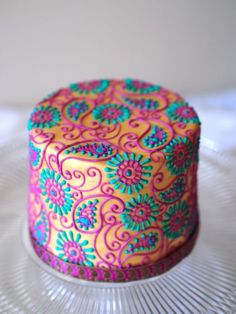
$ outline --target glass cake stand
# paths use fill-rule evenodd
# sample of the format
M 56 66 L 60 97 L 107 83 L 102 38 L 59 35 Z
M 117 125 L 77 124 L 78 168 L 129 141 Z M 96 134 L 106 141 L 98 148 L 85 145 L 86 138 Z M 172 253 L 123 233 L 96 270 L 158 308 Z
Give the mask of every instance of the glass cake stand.
M 236 313 L 236 247 L 235 243 L 236 229 L 236 186 L 235 161 L 211 149 L 206 145 L 202 145 L 199 175 L 199 186 L 201 225 L 198 241 L 192 253 L 175 267 L 161 276 L 129 283 L 92 283 L 67 277 L 50 268 L 40 261 L 33 252 L 28 237 L 25 214 L 26 208 L 27 184 L 27 143 L 24 135 L 15 138 L 13 142 L 0 149 L 0 233 L 0 313 L 123 313 Z

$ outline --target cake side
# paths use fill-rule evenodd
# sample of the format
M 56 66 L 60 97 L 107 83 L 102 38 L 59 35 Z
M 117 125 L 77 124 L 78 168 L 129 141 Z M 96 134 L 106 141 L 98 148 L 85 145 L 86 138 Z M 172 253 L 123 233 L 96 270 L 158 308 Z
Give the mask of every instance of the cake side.
M 198 219 L 197 202 L 197 172 L 200 123 L 195 111 L 179 95 L 159 86 L 135 80 L 102 80 L 79 83 L 58 91 L 35 106 L 28 123 L 30 159 L 30 181 L 28 210 L 30 231 L 35 243 L 60 260 L 70 264 L 99 269 L 128 269 L 150 265 L 161 260 L 184 245 L 191 237 L 196 227 Z

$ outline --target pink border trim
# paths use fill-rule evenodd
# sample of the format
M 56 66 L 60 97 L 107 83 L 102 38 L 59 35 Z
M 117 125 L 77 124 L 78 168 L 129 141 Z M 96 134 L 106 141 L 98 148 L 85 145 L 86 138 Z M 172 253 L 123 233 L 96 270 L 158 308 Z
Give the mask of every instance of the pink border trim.
M 118 268 L 112 268 L 108 269 L 104 268 L 92 268 L 66 262 L 63 261 L 48 251 L 43 247 L 37 244 L 36 240 L 30 235 L 31 242 L 33 246 L 35 252 L 43 262 L 60 272 L 76 278 L 85 280 L 101 282 L 125 282 L 139 280 L 152 277 L 161 274 L 165 272 L 174 266 L 190 253 L 192 250 L 196 241 L 199 229 L 199 226 L 197 226 L 194 231 L 190 238 L 179 248 L 164 258 L 152 264 L 141 266 L 124 269 Z

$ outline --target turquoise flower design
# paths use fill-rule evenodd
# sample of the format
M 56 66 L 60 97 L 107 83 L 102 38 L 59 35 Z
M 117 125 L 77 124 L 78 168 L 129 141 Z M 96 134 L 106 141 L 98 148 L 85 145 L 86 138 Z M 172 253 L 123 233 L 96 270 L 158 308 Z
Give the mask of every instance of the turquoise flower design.
M 30 130 L 34 128 L 50 128 L 57 125 L 60 120 L 61 120 L 60 113 L 57 108 L 49 106 L 45 106 L 41 105 L 42 106 L 35 107 L 31 115 L 27 126 L 28 130 Z
M 187 170 L 191 163 L 193 158 L 193 145 L 189 140 L 187 137 L 181 138 L 182 137 L 179 137 L 172 139 L 172 141 L 165 147 L 163 151 L 166 155 L 165 157 L 166 157 L 167 162 L 166 164 L 168 169 L 172 175 L 178 175 L 185 172 Z
M 125 153 L 122 155 L 118 154 L 105 163 L 110 167 L 105 167 L 103 171 L 107 172 L 107 176 L 110 180 L 109 183 L 113 185 L 115 189 L 120 189 L 120 193 L 125 193 L 132 194 L 133 192 L 137 193 L 143 189 L 144 185 L 148 183 L 147 177 L 148 179 L 151 175 L 152 166 L 147 164 L 151 161 L 148 157 L 143 160 L 143 155 L 136 155 L 133 153 L 129 154 Z
M 77 121 L 81 114 L 85 112 L 88 108 L 88 107 L 87 103 L 83 100 L 81 101 L 74 101 L 67 106 L 66 109 L 66 113 L 67 117 L 68 117 L 74 121 Z
M 69 87 L 72 91 L 77 92 L 80 94 L 96 94 L 103 93 L 108 87 L 110 83 L 109 80 L 92 80 L 94 81 L 90 81 L 78 83 L 74 83 L 69 86 Z
M 76 238 L 71 230 L 68 233 L 64 231 L 58 233 L 56 243 L 56 249 L 58 252 L 57 256 L 66 262 L 69 262 L 74 264 L 78 264 L 84 266 L 93 267 L 93 263 L 94 262 L 90 261 L 95 259 L 95 256 L 91 253 L 95 252 L 93 248 L 87 248 L 88 242 L 87 240 L 82 240 L 81 237 L 81 233 L 77 233 Z
M 130 202 L 126 202 L 126 206 L 123 212 L 120 216 L 123 223 L 126 229 L 129 229 L 133 231 L 137 231 L 144 230 L 151 226 L 151 223 L 155 221 L 157 217 L 155 217 L 158 213 L 158 204 L 156 204 L 153 198 L 148 196 L 148 194 L 143 195 L 143 196 L 139 194 L 136 198 L 131 197 Z
M 102 104 L 97 106 L 93 109 L 92 114 L 93 118 L 101 123 L 105 122 L 107 124 L 117 124 L 126 120 L 129 119 L 130 115 L 130 111 L 127 107 L 113 103 L 112 104 L 108 103 L 106 104 Z
M 157 148 L 165 143 L 165 142 L 167 138 L 167 133 L 161 128 L 157 126 L 154 126 L 152 131 L 150 135 L 146 136 L 143 140 L 143 143 L 146 147 L 151 148 Z
M 154 85 L 143 81 L 131 79 L 126 79 L 124 80 L 125 86 L 125 88 L 130 92 L 142 94 L 146 94 L 159 91 L 161 87 L 158 85 Z
M 186 124 L 188 123 L 195 124 L 193 123 L 200 124 L 200 121 L 196 113 L 193 108 L 189 107 L 188 103 L 183 104 L 181 101 L 178 102 L 170 104 L 168 108 L 165 111 L 169 118 L 174 121 L 182 122 Z
M 48 220 L 44 211 L 43 210 L 40 214 L 39 218 L 33 227 L 33 235 L 39 245 L 43 246 L 47 241 L 48 238 L 49 226 Z
M 40 158 L 41 154 L 41 150 L 33 145 L 32 141 L 30 141 L 29 144 L 29 154 L 30 162 L 33 167 L 36 167 L 38 165 Z
M 92 201 L 90 199 L 87 204 L 84 203 L 76 208 L 75 215 L 76 217 L 75 222 L 77 227 L 81 229 L 88 230 L 93 228 L 95 223 L 96 223 L 96 213 L 97 209 L 96 205 L 98 202 L 97 198 Z
M 46 203 L 48 203 L 50 209 L 53 209 L 53 211 L 61 216 L 70 212 L 73 202 L 72 194 L 70 192 L 71 190 L 69 186 L 66 182 L 61 176 L 60 174 L 56 174 L 53 170 L 45 169 L 43 169 L 40 175 L 40 185 L 41 193 L 45 198 Z
M 168 208 L 167 212 L 164 213 L 164 216 L 162 222 L 162 228 L 164 233 L 166 237 L 171 239 L 175 239 L 183 234 L 189 224 L 189 213 L 188 206 L 186 202 L 187 201 L 181 201 L 178 203 L 173 205 Z
M 138 237 L 134 239 L 133 243 L 128 244 L 128 248 L 123 252 L 126 254 L 133 254 L 136 252 L 146 252 L 152 250 L 156 248 L 156 244 L 158 241 L 158 233 L 155 233 L 151 232 L 147 234 L 143 233 L 142 232 L 141 237 Z

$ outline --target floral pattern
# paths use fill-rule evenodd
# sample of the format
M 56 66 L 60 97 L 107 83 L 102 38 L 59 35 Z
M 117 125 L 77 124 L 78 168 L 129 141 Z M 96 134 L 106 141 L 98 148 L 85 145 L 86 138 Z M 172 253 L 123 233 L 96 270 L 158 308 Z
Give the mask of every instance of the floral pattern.
M 72 231 L 71 230 L 67 233 L 64 231 L 58 233 L 57 238 L 56 245 L 56 249 L 58 252 L 57 256 L 61 259 L 67 262 L 69 262 L 75 264 L 79 264 L 85 266 L 93 267 L 93 263 L 94 262 L 90 261 L 95 259 L 95 257 L 92 253 L 94 252 L 94 249 L 89 247 L 85 247 L 89 244 L 87 240 L 82 240 L 81 238 L 81 234 L 79 233 L 78 232 L 75 238 L 74 235 Z
M 34 146 L 34 145 L 31 140 L 29 143 L 29 154 L 30 164 L 34 167 L 36 167 L 38 164 L 40 160 L 41 153 L 41 149 L 38 148 Z
M 146 230 L 156 219 L 156 217 L 155 217 L 158 213 L 158 204 L 155 203 L 154 199 L 147 194 L 143 195 L 138 194 L 137 198 L 131 198 L 129 202 L 126 202 L 126 206 L 123 212 L 120 216 L 125 228 L 134 231 Z
M 106 90 L 109 85 L 109 80 L 94 80 L 92 81 L 88 81 L 80 83 L 76 83 L 72 84 L 69 86 L 71 90 L 80 94 L 85 94 L 85 95 L 90 93 L 93 94 L 97 94 L 102 93 Z
M 159 91 L 160 90 L 160 86 L 151 84 L 143 81 L 131 79 L 125 79 L 124 81 L 126 90 L 130 92 L 142 94 L 146 94 Z
M 81 114 L 85 112 L 88 108 L 88 107 L 87 103 L 83 100 L 81 101 L 74 101 L 69 104 L 66 108 L 66 113 L 67 117 L 73 120 L 73 121 L 77 121 Z
M 173 205 L 168 208 L 167 212 L 164 213 L 164 216 L 162 222 L 162 228 L 164 233 L 166 237 L 171 239 L 175 239 L 183 234 L 189 224 L 189 210 L 186 201 L 181 201 L 178 203 Z
M 63 180 L 60 174 L 56 174 L 53 170 L 45 169 L 43 169 L 40 175 L 40 185 L 41 193 L 44 197 L 45 198 L 45 202 L 49 204 L 49 208 L 54 210 L 53 211 L 61 216 L 67 214 L 71 209 L 73 202 L 72 195 L 70 192 L 71 190 L 69 186 L 66 182 L 67 181 Z
M 170 118 L 171 120 L 186 123 L 195 123 L 200 124 L 200 121 L 198 117 L 193 108 L 189 107 L 188 104 L 188 103 L 183 104 L 182 102 L 175 102 L 177 103 L 173 103 L 166 109 L 166 113 Z
M 127 249 L 123 252 L 126 254 L 132 254 L 136 252 L 138 252 L 149 251 L 156 248 L 156 244 L 158 241 L 158 233 L 149 232 L 148 234 L 142 233 L 140 237 L 135 238 L 133 242 L 129 244 Z
M 130 117 L 130 112 L 128 108 L 122 105 L 120 105 L 113 103 L 112 104 L 108 103 L 106 104 L 102 104 L 97 106 L 93 109 L 92 114 L 93 118 L 101 123 L 105 122 L 107 124 L 117 124 L 126 120 Z
M 45 106 L 41 105 L 39 107 L 35 107 L 31 115 L 27 126 L 28 130 L 30 130 L 34 128 L 39 128 L 41 129 L 46 128 L 50 128 L 57 125 L 58 123 L 61 119 L 60 113 L 57 108 L 49 106 Z
M 42 246 L 45 245 L 48 239 L 49 227 L 48 220 L 44 211 L 41 211 L 39 219 L 36 222 L 33 227 L 33 236 L 36 240 L 38 244 Z
M 151 175 L 152 166 L 149 165 L 150 159 L 148 158 L 143 159 L 143 155 L 136 155 L 132 153 L 130 154 L 125 153 L 122 155 L 118 154 L 110 160 L 106 162 L 109 167 L 104 168 L 105 172 L 107 172 L 107 176 L 110 180 L 109 183 L 113 185 L 115 189 L 119 189 L 121 193 L 125 193 L 132 194 L 133 192 L 137 193 L 143 189 L 144 185 L 148 183 L 148 179 Z
M 161 128 L 157 126 L 154 126 L 152 131 L 151 134 L 145 137 L 144 136 L 143 143 L 144 145 L 149 148 L 157 148 L 165 143 L 165 142 L 167 138 L 167 133 Z
M 97 198 L 92 201 L 90 199 L 87 204 L 85 203 L 76 208 L 75 216 L 76 216 L 75 222 L 77 227 L 81 229 L 88 230 L 93 228 L 95 223 L 96 223 L 96 213 L 97 209 L 96 205 L 98 202 Z
M 163 150 L 166 155 L 166 160 L 167 160 L 166 164 L 168 169 L 172 175 L 177 175 L 183 173 L 187 170 L 191 163 L 193 158 L 193 144 L 189 141 L 187 137 L 181 138 L 182 137 L 177 137 L 172 140 Z

